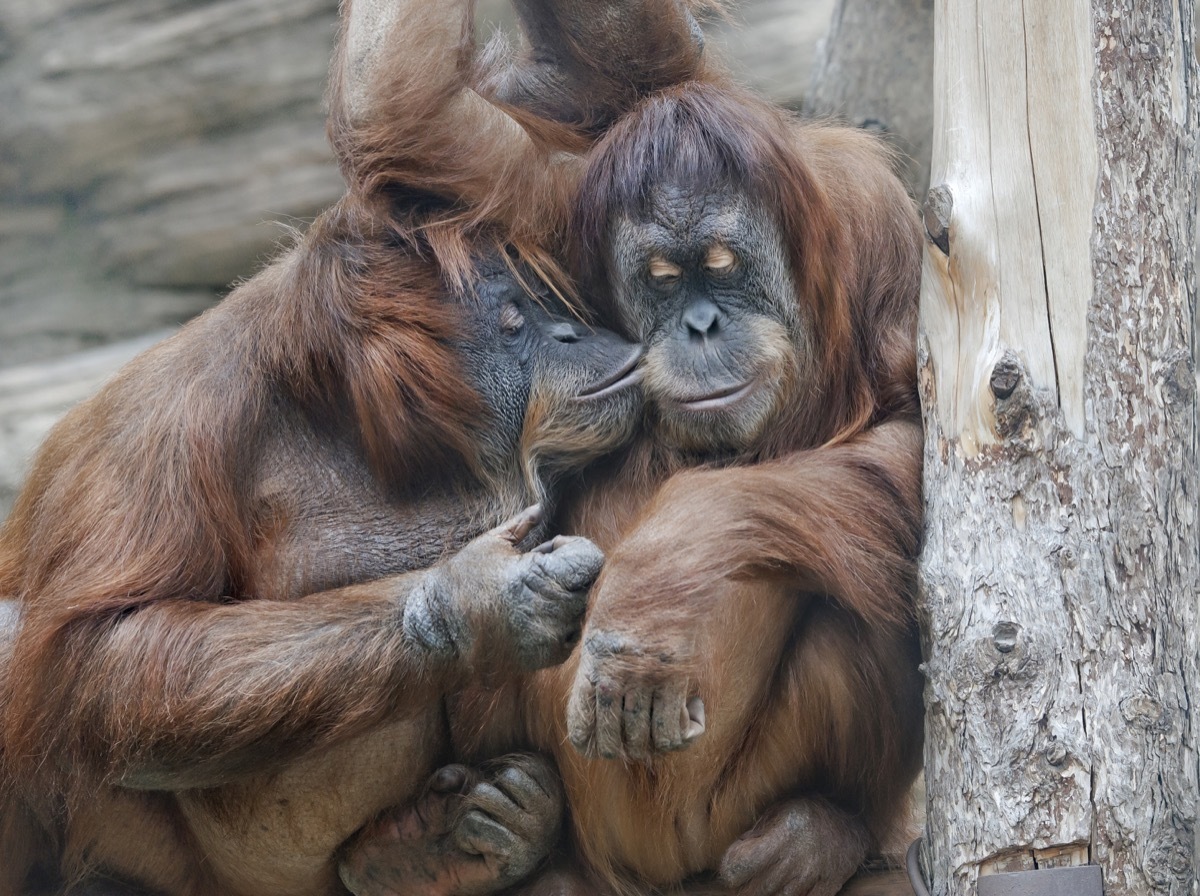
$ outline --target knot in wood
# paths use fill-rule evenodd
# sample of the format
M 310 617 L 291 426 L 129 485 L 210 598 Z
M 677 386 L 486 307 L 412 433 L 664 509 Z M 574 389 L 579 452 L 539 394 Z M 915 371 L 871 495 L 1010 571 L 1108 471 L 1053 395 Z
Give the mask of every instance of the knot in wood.
M 1001 358 L 995 365 L 989 377 L 989 386 L 994 397 L 995 431 L 1000 440 L 1012 448 L 1025 453 L 1035 452 L 1038 439 L 1038 423 L 1048 405 L 1045 398 L 1039 398 L 1035 391 L 1020 357 L 1011 350 L 1006 350 Z
M 993 394 L 997 399 L 1003 400 L 1010 397 L 1020 383 L 1022 376 L 1021 366 L 1017 358 L 1010 353 L 1006 353 L 993 369 L 990 379 L 990 387 Z
M 1000 653 L 1009 654 L 1016 648 L 1021 628 L 1016 622 L 1004 621 L 996 624 L 993 629 L 993 644 Z
M 1196 376 L 1189 352 L 1179 351 L 1168 357 L 1162 366 L 1160 374 L 1166 395 L 1171 402 L 1178 405 L 1190 404 L 1196 389 Z
M 1130 727 L 1137 728 L 1152 732 L 1162 733 L 1168 731 L 1171 727 L 1169 713 L 1159 700 L 1149 694 L 1139 694 L 1124 698 L 1119 705 L 1122 717 Z
M 926 232 L 929 239 L 945 255 L 949 256 L 950 226 L 953 209 L 953 196 L 948 186 L 943 184 L 930 188 L 923 209 L 923 215 Z
M 1046 753 L 1047 760 L 1050 765 L 1056 767 L 1060 767 L 1065 764 L 1068 755 L 1068 751 L 1064 745 L 1055 738 L 1047 748 Z

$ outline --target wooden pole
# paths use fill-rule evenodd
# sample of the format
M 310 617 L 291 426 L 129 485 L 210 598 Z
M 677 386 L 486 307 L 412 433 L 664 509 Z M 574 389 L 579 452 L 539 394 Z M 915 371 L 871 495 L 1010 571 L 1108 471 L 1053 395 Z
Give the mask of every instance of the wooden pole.
M 927 542 L 922 567 L 922 619 L 927 641 L 927 749 L 928 833 L 924 858 L 936 895 L 974 893 L 979 875 L 1090 863 L 1102 866 L 1106 894 L 1195 896 L 1197 876 L 1200 572 L 1197 452 L 1197 193 L 1200 186 L 1200 93 L 1195 0 L 989 0 L 989 4 L 936 0 L 933 171 L 924 214 L 928 233 L 921 320 L 921 386 L 926 409 Z

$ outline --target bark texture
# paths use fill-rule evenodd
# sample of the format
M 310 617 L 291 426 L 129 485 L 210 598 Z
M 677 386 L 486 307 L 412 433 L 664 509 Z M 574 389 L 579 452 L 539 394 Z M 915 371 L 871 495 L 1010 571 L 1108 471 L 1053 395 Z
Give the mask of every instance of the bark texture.
M 1193 896 L 1197 879 L 1197 674 L 1200 531 L 1197 527 L 1197 211 L 1200 86 L 1194 0 L 1094 0 L 1090 7 L 1065 0 L 1001 0 L 985 5 L 938 0 L 933 176 L 925 213 L 928 236 L 922 315 L 922 391 L 926 407 L 928 528 L 922 575 L 922 611 L 927 640 L 927 738 L 928 831 L 925 860 L 937 894 L 974 893 L 977 875 L 1088 862 L 1102 866 L 1106 894 Z

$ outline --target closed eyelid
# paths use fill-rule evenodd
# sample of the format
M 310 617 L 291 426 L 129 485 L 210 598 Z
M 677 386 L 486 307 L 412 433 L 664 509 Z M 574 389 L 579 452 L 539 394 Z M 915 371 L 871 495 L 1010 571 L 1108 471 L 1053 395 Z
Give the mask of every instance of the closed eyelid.
M 737 258 L 730 248 L 722 245 L 712 247 L 708 251 L 704 263 L 707 268 L 719 271 L 728 270 L 734 267 L 737 262 Z
M 501 327 L 507 332 L 514 332 L 520 329 L 524 325 L 525 321 L 524 317 L 515 304 L 510 303 L 506 303 L 501 311 L 500 318 Z
M 677 265 L 661 257 L 655 257 L 650 259 L 648 266 L 648 271 L 651 277 L 662 278 L 677 277 L 681 275 L 682 269 Z

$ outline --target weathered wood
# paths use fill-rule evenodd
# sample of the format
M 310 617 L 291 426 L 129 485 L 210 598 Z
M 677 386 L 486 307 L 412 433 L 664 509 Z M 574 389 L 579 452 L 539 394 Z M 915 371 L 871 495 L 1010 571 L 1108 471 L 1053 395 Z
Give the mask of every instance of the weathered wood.
M 1197 517 L 1197 189 L 1200 185 L 1200 67 L 1196 58 L 1195 0 L 1121 0 L 964 3 L 938 0 L 933 168 L 921 329 L 921 385 L 926 408 L 928 533 L 922 568 L 922 619 L 927 639 L 927 855 L 935 894 L 973 893 L 978 875 L 1092 862 L 1103 869 L 1106 894 L 1194 896 L 1197 877 L 1197 670 L 1200 581 Z
M 812 81 L 804 102 L 805 113 L 836 116 L 854 124 L 882 132 L 903 154 L 902 173 L 914 196 L 921 197 L 928 187 L 933 135 L 933 105 L 932 94 L 934 43 L 933 0 L 837 0 L 828 34 L 821 42 L 813 70 Z

